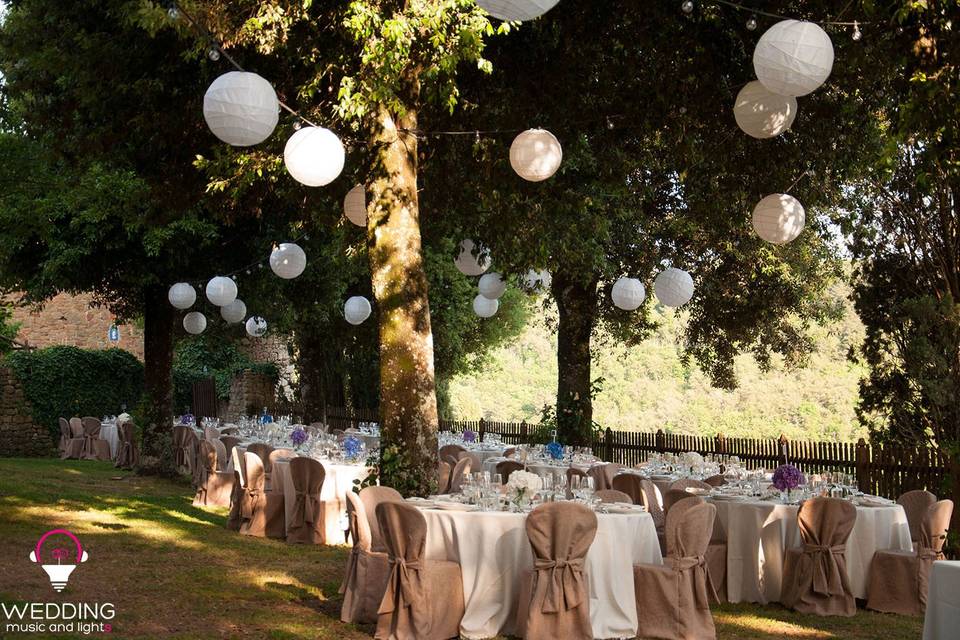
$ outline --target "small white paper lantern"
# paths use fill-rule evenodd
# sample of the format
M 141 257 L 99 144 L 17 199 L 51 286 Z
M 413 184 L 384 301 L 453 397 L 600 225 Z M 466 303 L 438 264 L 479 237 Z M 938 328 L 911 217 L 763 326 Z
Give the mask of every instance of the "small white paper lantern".
M 203 114 L 207 124 L 214 135 L 224 142 L 234 146 L 249 146 L 261 143 L 271 135 L 278 122 L 279 112 L 279 104 L 275 91 L 268 81 L 255 73 L 238 71 L 232 71 L 219 76 L 209 87 L 204 97 Z
M 541 129 L 531 129 L 521 133 L 514 139 L 510 149 L 510 162 L 516 173 L 526 180 L 536 182 L 548 179 L 557 171 L 562 161 L 562 147 L 554 135 L 548 131 Z
M 288 171 L 295 180 L 307 186 L 314 187 L 325 186 L 337 178 L 342 171 L 345 161 L 345 151 L 340 139 L 329 129 L 318 127 L 304 127 L 289 137 L 284 150 L 284 160 Z
M 796 98 L 772 93 L 758 81 L 751 81 L 741 89 L 736 98 L 734 109 L 734 115 L 737 125 L 746 133 L 755 138 L 762 139 L 774 137 L 788 130 L 795 119 L 798 107 Z
M 485 297 L 491 299 L 499 299 L 505 292 L 507 284 L 502 278 L 500 274 L 495 272 L 491 272 L 482 276 L 479 281 L 478 286 L 480 294 Z
M 678 307 L 688 302 L 692 297 L 694 290 L 694 284 L 691 275 L 686 271 L 672 267 L 661 272 L 656 278 L 654 284 L 656 296 L 661 303 L 668 307 Z
M 552 280 L 551 274 L 546 270 L 539 270 L 541 271 L 530 269 L 524 277 L 524 284 L 526 288 L 532 291 L 538 289 L 549 290 Z
M 284 279 L 292 279 L 297 277 L 302 274 L 305 269 L 307 260 L 305 253 L 299 245 L 292 243 L 281 243 L 272 251 L 269 261 L 271 269 L 276 275 Z
M 344 317 L 351 325 L 361 325 L 371 314 L 372 310 L 370 302 L 364 297 L 360 296 L 353 296 L 347 300 L 344 306 Z
M 805 226 L 805 210 L 799 201 L 790 195 L 776 193 L 765 197 L 754 208 L 752 221 L 753 227 L 759 237 L 768 242 L 779 245 L 789 243 L 799 235 Z
M 797 97 L 808 94 L 820 87 L 830 75 L 834 59 L 834 52 L 830 38 L 818 25 L 810 22 L 794 20 L 784 20 L 773 25 L 759 38 L 753 56 L 754 69 L 758 79 L 770 92 L 781 95 Z
M 460 252 L 458 256 L 455 260 L 455 265 L 460 272 L 468 276 L 479 276 L 486 272 L 490 265 L 490 260 L 488 256 L 482 256 L 479 260 L 473 256 L 473 252 L 475 245 L 471 239 L 465 239 L 460 244 Z
M 201 334 L 205 330 L 207 323 L 205 316 L 202 313 L 194 311 L 186 314 L 183 319 L 183 328 L 189 333 L 195 335 Z
M 492 16 L 504 21 L 525 21 L 532 20 L 546 13 L 557 4 L 560 0 L 477 0 L 477 5 L 483 9 Z
M 343 205 L 345 215 L 350 222 L 357 226 L 366 228 L 367 224 L 367 217 L 365 193 L 365 187 L 362 185 L 356 185 L 345 196 Z
M 499 308 L 499 300 L 495 299 L 490 299 L 482 295 L 477 295 L 473 302 L 473 310 L 480 318 L 489 318 L 494 316 L 497 312 Z
M 248 319 L 245 326 L 247 334 L 252 337 L 259 338 L 265 334 L 268 326 L 266 320 L 259 316 L 255 316 Z
M 206 295 L 209 301 L 213 304 L 220 307 L 228 305 L 236 299 L 238 291 L 236 283 L 229 277 L 218 276 L 211 279 L 206 286 Z
M 236 299 L 231 303 L 220 308 L 221 315 L 226 322 L 231 324 L 241 322 L 245 318 L 247 309 L 245 304 L 241 299 Z
M 176 283 L 168 290 L 168 299 L 175 308 L 183 310 L 189 308 L 195 303 L 197 295 L 194 287 L 187 283 Z
M 620 277 L 614 284 L 611 291 L 611 297 L 614 305 L 621 309 L 631 311 L 639 308 L 645 298 L 646 293 L 644 285 L 638 279 L 625 277 Z

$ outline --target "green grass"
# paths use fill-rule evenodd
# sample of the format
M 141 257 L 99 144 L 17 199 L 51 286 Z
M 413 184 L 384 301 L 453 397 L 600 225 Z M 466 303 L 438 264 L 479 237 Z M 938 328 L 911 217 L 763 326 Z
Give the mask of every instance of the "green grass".
M 340 597 L 337 592 L 347 557 L 346 547 L 305 546 L 243 536 L 224 528 L 225 510 L 192 507 L 190 487 L 184 482 L 139 477 L 96 462 L 0 459 L 0 533 L 4 554 L 0 576 L 0 600 L 7 602 L 59 601 L 113 602 L 117 609 L 112 636 L 118 638 L 212 638 L 333 639 L 370 638 L 373 629 L 339 622 Z M 851 619 L 802 616 L 778 606 L 727 605 L 714 611 L 720 639 L 813 638 L 911 640 L 921 637 L 921 619 L 861 612 Z M 63 594 L 54 594 L 45 574 L 27 558 L 39 535 L 58 526 L 77 533 L 91 557 L 73 573 Z

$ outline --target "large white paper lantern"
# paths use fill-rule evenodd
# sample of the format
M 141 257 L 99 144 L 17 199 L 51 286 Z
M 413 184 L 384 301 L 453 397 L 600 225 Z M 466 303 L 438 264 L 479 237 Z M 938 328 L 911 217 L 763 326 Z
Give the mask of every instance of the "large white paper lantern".
M 271 269 L 276 275 L 284 279 L 292 279 L 297 277 L 302 274 L 305 269 L 307 260 L 305 253 L 299 245 L 292 243 L 281 243 L 272 251 L 269 261 Z
M 834 53 L 830 37 L 817 25 L 810 22 L 794 20 L 784 20 L 773 25 L 760 38 L 755 48 L 753 59 L 754 69 L 758 79 L 769 91 L 779 95 L 796 97 L 808 94 L 820 87 L 830 75 L 834 59 Z
M 221 307 L 220 312 L 224 320 L 228 323 L 235 323 L 242 322 L 246 315 L 246 311 L 247 311 L 245 303 L 240 299 L 236 299 L 228 305 Z
M 249 146 L 259 144 L 270 136 L 277 124 L 279 115 L 279 104 L 275 91 L 268 81 L 255 73 L 238 71 L 232 71 L 219 76 L 209 87 L 204 97 L 203 108 L 204 117 L 209 128 L 220 140 L 234 146 Z
M 344 317 L 351 325 L 360 325 L 371 315 L 372 309 L 370 303 L 365 297 L 359 296 L 353 296 L 347 300 L 344 306 Z
M 804 228 L 805 222 L 805 212 L 803 207 L 797 199 L 790 195 L 776 193 L 765 197 L 754 208 L 752 221 L 754 229 L 759 236 L 766 241 L 779 245 L 788 243 L 796 238 Z
M 737 125 L 746 133 L 755 138 L 762 139 L 774 137 L 788 130 L 795 119 L 798 107 L 796 98 L 772 93 L 758 81 L 751 81 L 741 89 L 736 98 L 734 109 L 734 115 Z
M 614 305 L 621 309 L 630 311 L 639 308 L 645 298 L 646 293 L 644 286 L 638 279 L 625 277 L 620 277 L 614 284 L 611 291 L 611 297 Z
M 356 226 L 363 227 L 367 227 L 367 215 L 365 193 L 365 187 L 362 185 L 355 185 L 346 195 L 343 203 L 344 209 L 344 213 L 348 220 Z
M 473 310 L 480 318 L 489 318 L 494 316 L 497 312 L 499 308 L 499 300 L 495 299 L 490 299 L 482 295 L 477 295 L 473 302 Z
M 548 179 L 557 171 L 562 161 L 562 147 L 554 135 L 548 131 L 541 129 L 531 129 L 521 133 L 514 139 L 510 149 L 510 162 L 516 173 L 526 180 L 536 182 Z
M 183 328 L 189 333 L 195 335 L 201 334 L 205 330 L 207 323 L 205 316 L 202 313 L 194 311 L 186 314 L 183 319 Z
M 267 322 L 263 317 L 255 316 L 248 319 L 245 325 L 247 334 L 252 337 L 259 338 L 265 334 L 267 330 Z
M 478 260 L 472 253 L 475 246 L 474 242 L 470 239 L 465 239 L 459 244 L 460 252 L 458 256 L 455 260 L 455 264 L 458 270 L 462 273 L 469 276 L 479 276 L 486 272 L 490 265 L 490 260 L 488 256 L 483 256 Z
M 538 289 L 549 290 L 552 282 L 552 277 L 548 270 L 535 270 L 531 269 L 525 275 L 523 279 L 525 288 L 532 291 Z
M 220 276 L 216 276 L 209 281 L 206 286 L 206 295 L 209 301 L 213 304 L 220 307 L 228 305 L 236 299 L 238 291 L 236 283 L 231 278 Z
M 337 178 L 342 171 L 345 161 L 345 151 L 340 139 L 329 129 L 318 127 L 304 127 L 292 135 L 287 142 L 284 151 L 284 161 L 288 171 L 295 180 L 307 186 L 316 187 L 327 185 Z
M 492 16 L 505 21 L 525 21 L 532 20 L 546 13 L 557 4 L 560 0 L 477 0 L 477 4 Z
M 659 301 L 667 307 L 679 307 L 688 302 L 692 297 L 694 290 L 694 284 L 691 275 L 686 271 L 672 267 L 666 269 L 657 276 L 654 283 L 655 293 Z
M 175 308 L 183 310 L 189 308 L 195 303 L 197 295 L 194 287 L 187 283 L 180 282 L 171 286 L 168 292 L 168 299 Z
M 483 275 L 479 280 L 478 287 L 480 294 L 485 297 L 491 299 L 499 299 L 505 292 L 507 285 L 499 273 L 494 272 Z

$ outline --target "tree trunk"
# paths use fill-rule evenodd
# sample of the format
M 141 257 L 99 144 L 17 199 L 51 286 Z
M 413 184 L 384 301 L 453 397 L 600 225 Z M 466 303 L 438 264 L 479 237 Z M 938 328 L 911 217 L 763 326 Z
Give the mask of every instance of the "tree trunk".
M 309 423 L 322 420 L 325 415 L 325 407 L 346 407 L 344 381 L 335 364 L 343 359 L 341 354 L 334 353 L 329 340 L 299 331 L 296 335 L 298 353 L 297 364 L 299 375 L 299 388 L 304 422 Z
M 144 394 L 141 403 L 139 421 L 142 429 L 141 470 L 146 473 L 175 474 L 172 442 L 173 394 L 172 374 L 173 354 L 173 329 L 177 313 L 167 299 L 167 291 L 162 287 L 152 287 L 145 293 L 144 320 Z
M 413 131 L 417 126 L 417 112 L 410 110 L 396 120 L 385 108 L 378 111 L 373 143 L 376 156 L 372 183 L 368 185 L 368 244 L 374 296 L 378 308 L 380 355 L 380 407 L 381 433 L 386 447 L 382 451 L 381 477 L 384 484 L 394 487 L 406 495 L 427 495 L 436 488 L 438 422 L 434 373 L 434 362 L 427 280 L 422 259 L 417 186 L 417 141 L 414 135 L 400 130 Z
M 593 422 L 591 388 L 591 348 L 590 343 L 597 316 L 597 277 L 592 277 L 586 283 L 574 275 L 559 273 L 553 275 L 552 290 L 559 311 L 558 334 L 558 354 L 557 421 L 558 439 L 565 444 L 576 446 L 589 446 L 592 441 Z

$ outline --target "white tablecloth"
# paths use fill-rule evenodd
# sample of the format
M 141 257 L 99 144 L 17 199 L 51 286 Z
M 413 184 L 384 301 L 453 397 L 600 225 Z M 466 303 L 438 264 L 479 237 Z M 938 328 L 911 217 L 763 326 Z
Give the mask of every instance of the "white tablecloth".
M 960 636 L 960 561 L 938 561 L 933 564 L 930 578 L 924 624 L 923 640 L 952 640 Z
M 525 514 L 452 511 L 425 509 L 423 513 L 427 522 L 426 558 L 448 560 L 461 563 L 466 612 L 461 624 L 461 635 L 472 640 L 514 633 L 521 572 L 533 567 L 533 557 L 524 527 Z M 594 638 L 633 638 L 638 628 L 632 565 L 642 563 L 660 563 L 662 559 L 652 518 L 646 513 L 627 514 L 599 514 L 597 535 L 586 558 L 585 571 L 588 578 L 591 620 Z
M 338 517 L 325 520 L 325 540 L 327 544 L 346 544 L 344 532 L 348 529 L 346 510 L 346 494 L 353 489 L 355 479 L 363 480 L 370 473 L 366 465 L 337 464 L 321 461 L 326 473 L 320 496 L 321 500 L 326 503 L 336 502 L 338 506 Z M 271 476 L 272 490 L 284 492 L 285 517 L 288 530 L 293 518 L 293 511 L 296 499 L 289 462 L 279 461 L 274 463 Z
M 108 441 L 110 448 L 111 458 L 115 458 L 118 452 L 120 441 L 116 424 L 107 424 L 105 423 L 101 425 L 100 434 L 100 438 Z
M 730 602 L 754 602 L 759 603 L 778 602 L 780 598 L 786 549 L 802 545 L 797 519 L 798 506 L 768 501 L 747 501 L 713 500 L 717 508 L 717 515 L 727 540 L 727 595 Z M 866 598 L 869 579 L 868 572 L 875 550 L 911 550 L 912 546 L 905 512 L 898 504 L 884 507 L 857 507 L 857 519 L 846 546 L 846 564 L 851 590 L 856 598 Z

